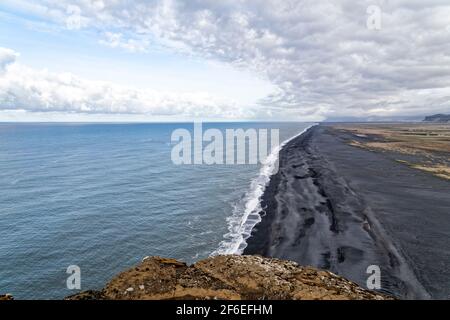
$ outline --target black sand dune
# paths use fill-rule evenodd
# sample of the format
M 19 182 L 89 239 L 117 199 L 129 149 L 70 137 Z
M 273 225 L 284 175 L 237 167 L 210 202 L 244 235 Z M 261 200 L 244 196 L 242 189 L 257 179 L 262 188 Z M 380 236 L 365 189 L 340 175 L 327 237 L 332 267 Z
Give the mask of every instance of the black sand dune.
M 304 265 L 309 265 L 330 270 L 365 286 L 368 275 L 366 271 L 369 265 L 379 265 L 381 269 L 382 291 L 404 298 L 450 298 L 450 182 L 395 162 L 394 158 L 386 153 L 377 153 L 344 144 L 345 134 L 321 124 L 288 143 L 280 154 L 280 170 L 271 180 L 263 196 L 264 216 L 253 232 L 244 253 L 289 259 Z

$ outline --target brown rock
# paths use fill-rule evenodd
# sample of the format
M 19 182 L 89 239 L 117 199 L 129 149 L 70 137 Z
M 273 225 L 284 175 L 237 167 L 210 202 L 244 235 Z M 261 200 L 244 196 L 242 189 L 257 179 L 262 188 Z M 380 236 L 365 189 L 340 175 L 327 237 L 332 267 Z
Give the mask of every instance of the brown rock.
M 254 256 L 227 255 L 211 257 L 200 261 L 190 266 L 176 260 L 157 257 L 146 258 L 142 263 L 135 267 L 121 273 L 110 281 L 102 291 L 88 291 L 65 298 L 74 300 L 83 299 L 157 300 L 162 299 L 223 299 L 228 300 L 251 299 L 284 299 L 331 300 L 340 299 L 344 300 L 353 299 L 374 299 L 383 300 L 392 298 L 379 293 L 366 290 L 354 283 L 327 271 L 323 271 L 308 267 L 302 267 L 293 262 Z
M 14 300 L 13 296 L 10 294 L 0 294 L 0 301 L 13 300 Z

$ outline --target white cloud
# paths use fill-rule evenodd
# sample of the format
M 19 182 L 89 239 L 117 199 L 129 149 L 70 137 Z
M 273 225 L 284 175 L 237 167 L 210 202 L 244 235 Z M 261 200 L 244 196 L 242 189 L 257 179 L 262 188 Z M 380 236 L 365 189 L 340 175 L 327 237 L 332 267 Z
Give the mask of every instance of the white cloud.
M 262 100 L 257 111 L 248 111 L 252 115 L 292 119 L 306 116 L 320 119 L 326 117 L 355 116 L 360 117 L 409 115 L 448 111 L 450 103 L 450 3 L 446 0 L 368 0 L 356 2 L 352 0 L 328 1 L 305 0 L 191 1 L 157 0 L 131 2 L 116 0 L 107 2 L 82 0 L 78 1 L 64 1 L 42 0 L 37 6 L 42 13 L 46 7 L 49 18 L 65 24 L 68 6 L 77 5 L 84 27 L 97 29 L 107 36 L 103 43 L 113 47 L 137 51 L 145 50 L 153 38 L 175 50 L 227 62 L 235 66 L 253 71 L 268 79 L 278 87 L 278 91 Z M 367 7 L 377 5 L 381 10 L 381 30 L 367 29 Z
M 132 52 L 146 52 L 149 45 L 149 40 L 145 38 L 140 39 L 138 38 L 126 38 L 120 33 L 109 32 L 105 32 L 104 39 L 99 40 L 99 43 L 108 46 L 112 48 L 121 48 L 127 51 Z
M 18 53 L 17 53 L 13 50 L 6 48 L 0 47 L 0 75 L 1 75 L 6 72 L 6 68 L 11 64 L 15 62 L 16 58 L 18 57 Z
M 204 92 L 164 92 L 152 90 L 140 90 L 104 82 L 88 81 L 69 73 L 56 74 L 43 70 L 35 70 L 17 63 L 13 63 L 18 54 L 8 49 L 0 48 L 0 65 L 3 72 L 0 76 L 0 110 L 23 110 L 35 112 L 58 112 L 104 114 L 139 114 L 151 116 L 160 116 L 184 118 L 202 117 L 206 115 L 211 118 L 239 118 L 254 117 L 252 110 L 239 107 L 234 101 L 221 99 Z

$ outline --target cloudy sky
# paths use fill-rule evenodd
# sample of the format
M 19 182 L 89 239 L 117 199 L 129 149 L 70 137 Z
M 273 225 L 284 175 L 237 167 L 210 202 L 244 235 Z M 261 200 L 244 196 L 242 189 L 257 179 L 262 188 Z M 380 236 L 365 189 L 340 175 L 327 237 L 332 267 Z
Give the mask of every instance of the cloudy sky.
M 450 0 L 375 0 L 365 1 L 343 0 L 324 1 L 318 0 L 236 0 L 232 1 L 198 0 L 181 1 L 169 0 L 126 1 L 116 0 L 81 0 L 77 1 L 53 0 L 1 0 L 0 5 L 0 121 L 156 121 L 201 119 L 206 120 L 282 120 L 315 121 L 329 119 L 389 119 L 408 118 L 441 112 L 450 112 Z

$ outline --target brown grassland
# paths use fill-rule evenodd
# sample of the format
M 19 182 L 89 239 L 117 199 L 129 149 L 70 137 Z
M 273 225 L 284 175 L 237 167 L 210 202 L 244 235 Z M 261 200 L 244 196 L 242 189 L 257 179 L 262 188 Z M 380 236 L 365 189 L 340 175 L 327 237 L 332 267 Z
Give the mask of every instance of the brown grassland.
M 443 179 L 450 179 L 450 124 L 434 124 L 422 123 L 394 124 L 391 123 L 387 124 L 341 124 L 332 126 L 336 129 L 351 133 L 355 139 L 348 141 L 349 144 L 358 147 L 380 152 L 391 152 L 406 155 L 416 156 L 414 161 L 409 161 L 398 159 L 398 162 L 406 164 L 413 168 L 428 172 Z

